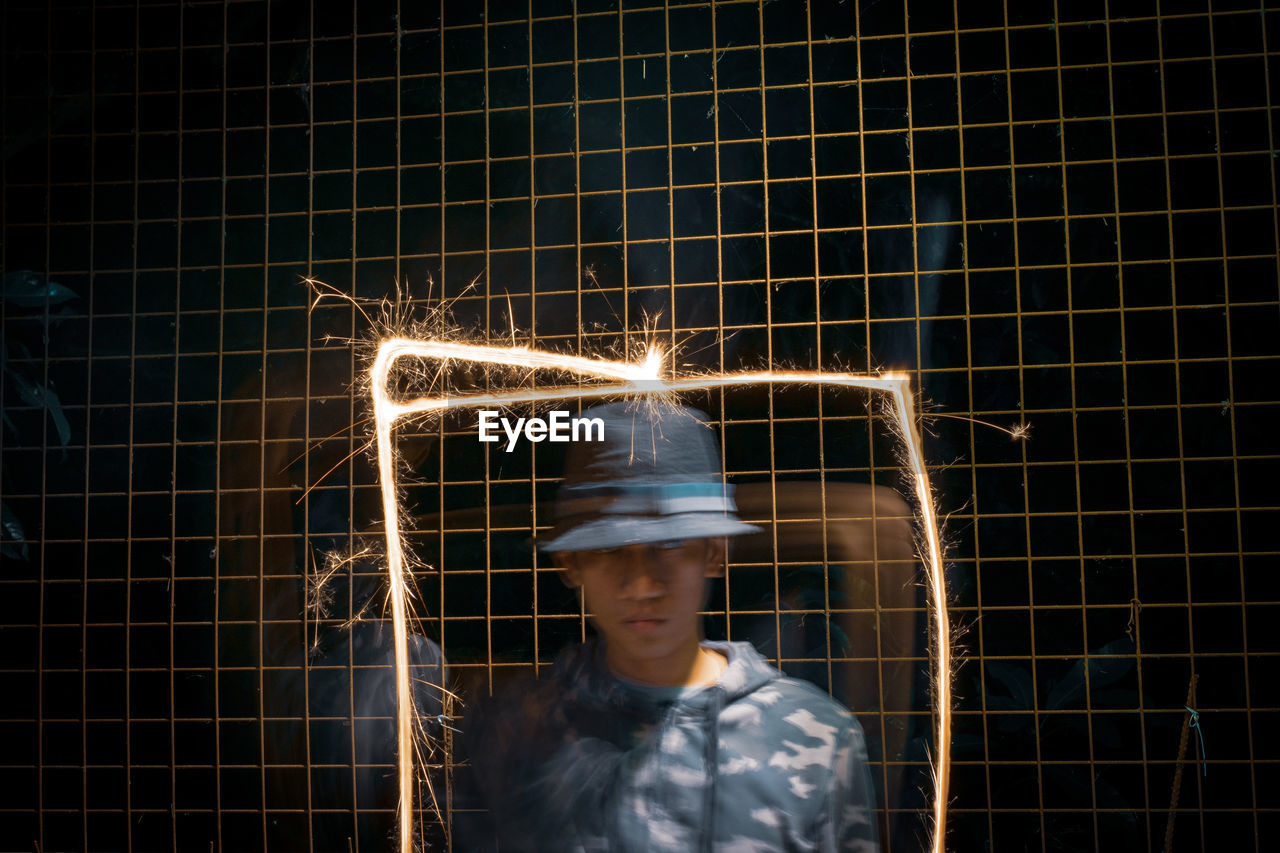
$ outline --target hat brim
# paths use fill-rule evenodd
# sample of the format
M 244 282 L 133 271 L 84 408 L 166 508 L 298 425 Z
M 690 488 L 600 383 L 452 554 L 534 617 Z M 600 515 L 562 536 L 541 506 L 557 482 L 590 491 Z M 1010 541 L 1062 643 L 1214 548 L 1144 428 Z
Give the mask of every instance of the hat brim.
M 760 528 L 719 513 L 686 513 L 677 515 L 655 516 L 605 516 L 578 524 L 546 541 L 539 541 L 536 546 L 542 551 L 559 552 L 605 549 L 680 539 L 692 539 L 742 535 L 759 532 Z

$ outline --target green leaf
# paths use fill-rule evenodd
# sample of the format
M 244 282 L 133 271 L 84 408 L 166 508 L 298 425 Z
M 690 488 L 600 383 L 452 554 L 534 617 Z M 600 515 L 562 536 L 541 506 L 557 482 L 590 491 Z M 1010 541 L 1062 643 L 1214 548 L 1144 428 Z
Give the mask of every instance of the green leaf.
M 1063 709 L 1070 703 L 1084 696 L 1086 688 L 1095 692 L 1114 683 L 1131 671 L 1135 665 L 1135 658 L 1113 656 L 1134 653 L 1135 649 L 1131 641 L 1124 637 L 1100 647 L 1095 654 L 1104 656 L 1088 658 L 1088 680 L 1085 676 L 1085 658 L 1078 659 L 1058 683 L 1051 685 L 1045 705 L 1049 709 Z
M 830 621 L 829 626 L 833 644 L 839 649 L 842 656 L 847 656 L 852 646 L 850 641 L 847 635 L 834 621 Z
M 63 285 L 50 281 L 30 270 L 20 270 L 5 275 L 3 285 L 3 301 L 23 307 L 42 307 L 59 304 L 78 297 L 75 292 Z
M 61 444 L 65 448 L 70 439 L 70 427 L 59 398 L 56 392 L 44 385 L 35 383 L 13 370 L 9 375 L 17 388 L 18 393 L 23 402 L 29 405 L 45 408 L 53 419 Z
M 1030 673 L 1025 667 L 998 660 L 984 662 L 988 678 L 987 685 L 988 694 L 987 701 L 987 708 L 1006 710 L 1032 710 L 1035 706 L 1035 693 Z M 992 678 L 1005 688 L 1006 695 L 999 695 L 993 689 Z
M 14 559 L 26 560 L 30 558 L 24 529 L 20 521 L 7 504 L 0 501 L 0 523 L 3 529 L 3 540 L 7 540 L 0 549 L 4 556 Z

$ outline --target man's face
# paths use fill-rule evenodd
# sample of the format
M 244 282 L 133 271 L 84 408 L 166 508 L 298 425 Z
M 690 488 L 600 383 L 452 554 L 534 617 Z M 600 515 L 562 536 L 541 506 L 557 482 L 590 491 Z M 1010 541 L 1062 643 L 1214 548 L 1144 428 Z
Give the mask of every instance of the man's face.
M 561 563 L 571 584 L 581 588 L 586 609 L 606 643 L 608 662 L 616 674 L 641 680 L 654 680 L 666 661 L 680 661 L 695 651 L 701 637 L 699 615 L 704 599 L 706 578 L 723 574 L 724 541 L 720 539 L 692 539 L 561 554 Z

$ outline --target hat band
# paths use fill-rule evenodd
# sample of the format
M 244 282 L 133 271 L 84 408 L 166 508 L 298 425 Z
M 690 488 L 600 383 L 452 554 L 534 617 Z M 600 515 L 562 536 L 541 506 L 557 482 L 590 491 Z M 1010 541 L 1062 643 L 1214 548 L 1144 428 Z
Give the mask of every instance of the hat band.
M 677 484 L 588 485 L 564 487 L 556 506 L 557 518 L 594 514 L 615 515 L 670 515 L 694 512 L 736 512 L 736 505 L 732 498 L 734 485 L 721 483 L 675 483 Z M 576 496 L 566 498 L 565 491 L 572 491 Z

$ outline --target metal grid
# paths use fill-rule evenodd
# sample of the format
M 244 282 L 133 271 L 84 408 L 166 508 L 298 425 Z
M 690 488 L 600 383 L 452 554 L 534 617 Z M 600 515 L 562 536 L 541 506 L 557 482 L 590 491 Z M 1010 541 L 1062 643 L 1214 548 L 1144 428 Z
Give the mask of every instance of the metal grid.
M 1275 646 L 1266 628 L 1275 609 L 1272 478 L 1277 314 L 1275 170 L 1270 58 L 1278 18 L 1264 6 L 1226 3 L 739 3 L 541 3 L 365 3 L 5 4 L 3 266 L 68 288 L 24 303 L 6 286 L 2 497 L 25 531 L 26 557 L 10 534 L 3 563 L 5 790 L 0 839 L 39 848 L 230 849 L 382 849 L 392 823 L 378 744 L 386 714 L 360 705 L 362 681 L 386 670 L 370 625 L 343 626 L 376 594 L 377 570 L 359 566 L 336 583 L 330 618 L 315 621 L 303 605 L 311 559 L 377 524 L 376 491 L 362 456 L 356 357 L 321 339 L 364 334 L 364 319 L 350 306 L 307 309 L 306 275 L 364 297 L 385 295 L 399 279 L 417 296 L 449 297 L 457 322 L 499 336 L 514 325 L 539 345 L 590 353 L 630 347 L 644 322 L 695 367 L 910 368 L 942 412 L 1032 426 L 1027 443 L 961 420 L 933 421 L 937 485 L 953 543 L 951 577 L 970 659 L 959 672 L 952 842 L 957 849 L 1163 849 L 1178 778 L 1173 846 L 1265 849 L 1274 833 Z M 768 449 L 765 482 L 779 479 L 778 439 L 811 417 L 825 455 L 791 470 L 829 470 L 842 425 L 866 417 L 827 397 L 773 408 L 762 418 L 735 418 L 727 401 L 707 403 Z M 488 605 L 508 575 L 554 602 L 549 571 L 484 571 L 484 674 L 510 635 Z M 449 575 L 419 578 L 448 648 Z M 543 498 L 556 467 L 529 460 L 521 495 Z M 437 469 L 439 508 L 476 478 Z M 1210 773 L 1196 772 L 1196 741 L 1184 703 L 1200 711 Z M 875 449 L 865 478 L 892 477 L 892 456 Z M 711 630 L 734 631 L 732 587 Z M 578 635 L 550 636 L 532 619 L 536 652 Z M 484 499 L 501 484 L 483 471 Z

